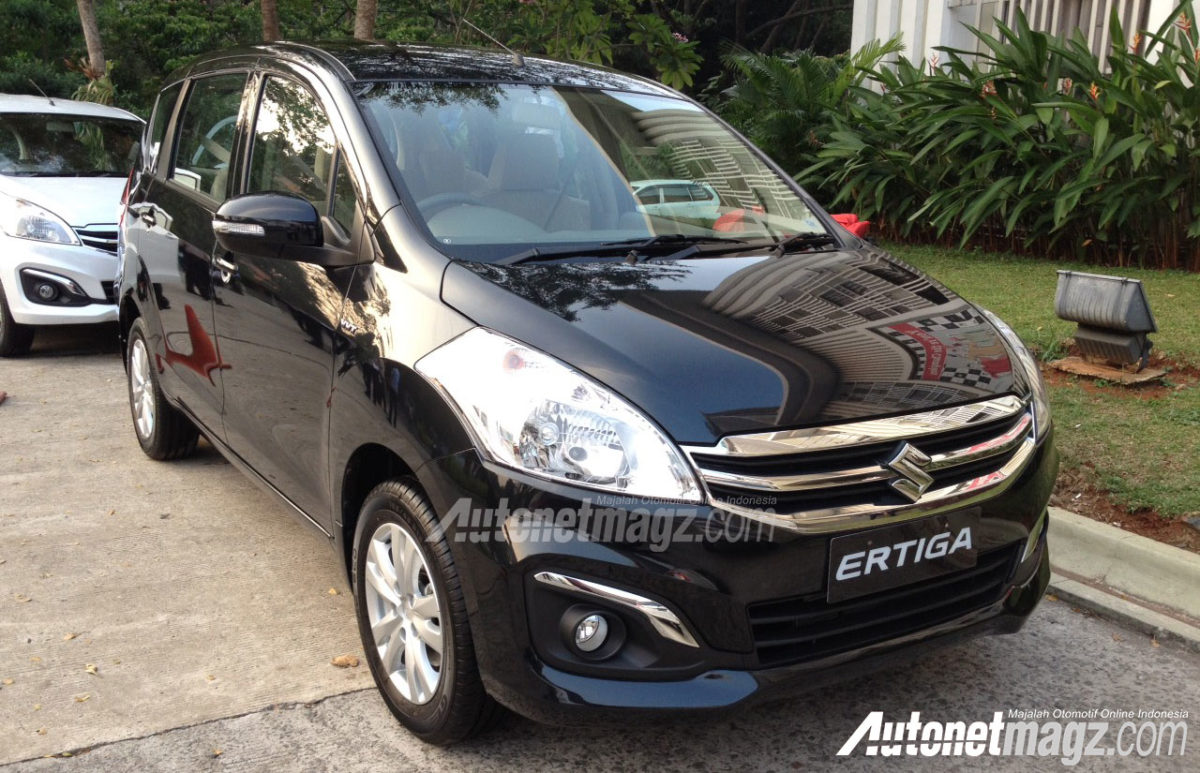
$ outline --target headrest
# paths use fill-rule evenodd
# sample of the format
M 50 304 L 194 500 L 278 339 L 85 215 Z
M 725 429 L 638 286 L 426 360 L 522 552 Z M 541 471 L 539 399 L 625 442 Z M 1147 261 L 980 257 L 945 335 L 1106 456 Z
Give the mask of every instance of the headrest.
M 554 190 L 558 183 L 558 150 L 551 136 L 544 134 L 515 134 L 506 138 L 498 148 L 490 170 L 489 178 L 493 186 L 501 190 L 513 191 L 530 190 Z

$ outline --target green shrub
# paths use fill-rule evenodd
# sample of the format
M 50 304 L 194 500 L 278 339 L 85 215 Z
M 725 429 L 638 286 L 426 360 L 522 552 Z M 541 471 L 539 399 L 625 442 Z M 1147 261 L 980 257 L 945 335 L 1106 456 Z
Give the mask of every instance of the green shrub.
M 734 96 L 721 107 L 771 154 L 782 159 L 802 183 L 823 194 L 826 203 L 874 220 L 885 235 L 923 243 L 951 243 L 1106 264 L 1200 270 L 1200 90 L 1200 52 L 1191 2 L 1184 2 L 1159 30 L 1127 39 L 1114 12 L 1112 19 L 1112 47 L 1102 67 L 1079 32 L 1067 41 L 1033 30 L 1021 14 L 1012 29 L 1000 24 L 997 38 L 975 29 L 983 54 L 942 47 L 933 61 L 864 64 L 848 82 L 836 66 L 813 67 L 804 57 L 733 59 L 726 64 L 741 78 Z M 815 152 L 802 141 L 805 136 L 820 140 Z
M 853 55 L 845 54 L 834 57 L 819 56 L 809 51 L 781 54 L 762 54 L 735 49 L 723 56 L 722 61 L 735 82 L 716 97 L 715 106 L 722 115 L 756 144 L 765 149 L 787 170 L 793 173 L 816 164 L 821 149 L 830 138 L 835 116 L 844 113 L 853 94 L 859 91 L 864 78 L 886 58 L 902 51 L 903 45 L 898 37 L 884 43 L 872 42 Z M 824 192 L 818 182 L 814 194 L 836 193 L 837 187 Z

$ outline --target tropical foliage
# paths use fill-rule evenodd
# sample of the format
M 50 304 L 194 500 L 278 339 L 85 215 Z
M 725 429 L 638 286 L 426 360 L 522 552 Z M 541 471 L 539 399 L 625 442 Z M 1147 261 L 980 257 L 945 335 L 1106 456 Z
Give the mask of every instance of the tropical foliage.
M 943 48 L 938 61 L 877 66 L 831 118 L 818 163 L 797 170 L 800 180 L 833 192 L 832 200 L 882 224 L 887 233 L 917 241 L 946 241 L 1110 264 L 1200 270 L 1200 94 L 1193 84 L 1200 82 L 1200 54 L 1191 3 L 1185 3 L 1160 30 L 1126 37 L 1114 13 L 1112 49 L 1103 64 L 1092 55 L 1081 35 L 1065 41 L 1031 29 L 1023 17 L 998 37 L 975 32 L 983 44 L 983 55 Z
M 164 76 L 196 55 L 224 47 L 269 39 L 324 40 L 355 36 L 400 41 L 490 45 L 472 24 L 502 43 L 525 52 L 606 64 L 651 77 L 688 90 L 720 73 L 719 51 L 730 44 L 765 52 L 787 47 L 812 46 L 830 53 L 847 48 L 852 0 L 537 0 L 281 0 L 0 0 L 0 92 L 44 93 L 65 97 L 111 69 L 110 82 L 94 92 L 112 96 L 117 104 L 145 115 Z M 86 47 L 80 15 L 94 15 L 103 46 Z
M 819 56 L 811 51 L 776 54 L 752 53 L 740 48 L 731 49 L 722 59 L 734 82 L 711 100 L 718 111 L 759 146 L 765 148 L 785 169 L 802 170 L 818 163 L 818 153 L 829 140 L 837 116 L 846 114 L 852 98 L 860 92 L 864 79 L 887 58 L 895 56 L 904 49 L 899 37 L 883 43 L 872 42 L 853 54 L 846 53 L 830 57 Z M 824 191 L 812 190 L 821 199 Z M 838 189 L 833 187 L 828 193 L 831 197 Z

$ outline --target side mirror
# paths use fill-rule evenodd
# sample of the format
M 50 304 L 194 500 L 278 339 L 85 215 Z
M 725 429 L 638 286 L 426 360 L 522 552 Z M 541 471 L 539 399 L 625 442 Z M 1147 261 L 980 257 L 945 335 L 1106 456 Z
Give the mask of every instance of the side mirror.
M 222 248 L 232 253 L 258 257 L 284 259 L 332 267 L 350 265 L 358 262 L 350 251 L 332 246 L 324 246 L 322 220 L 314 206 L 306 199 L 290 194 L 269 192 L 245 194 L 224 201 L 211 221 L 215 237 Z

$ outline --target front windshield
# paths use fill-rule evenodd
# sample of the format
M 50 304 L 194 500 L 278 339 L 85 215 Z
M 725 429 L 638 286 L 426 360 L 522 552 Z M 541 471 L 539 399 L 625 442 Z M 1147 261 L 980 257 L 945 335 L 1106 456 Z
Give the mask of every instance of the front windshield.
M 614 91 L 503 84 L 478 85 L 399 82 L 364 85 L 359 98 L 377 130 L 385 159 L 393 164 L 441 250 L 455 257 L 490 262 L 532 249 L 558 251 L 655 237 L 758 240 L 807 233 L 825 233 L 825 229 L 787 181 L 759 160 L 750 148 L 693 103 L 669 97 Z
M 0 113 L 0 174 L 15 176 L 63 177 L 126 176 L 132 167 L 141 133 L 141 124 L 131 120 L 48 114 L 18 113 Z

